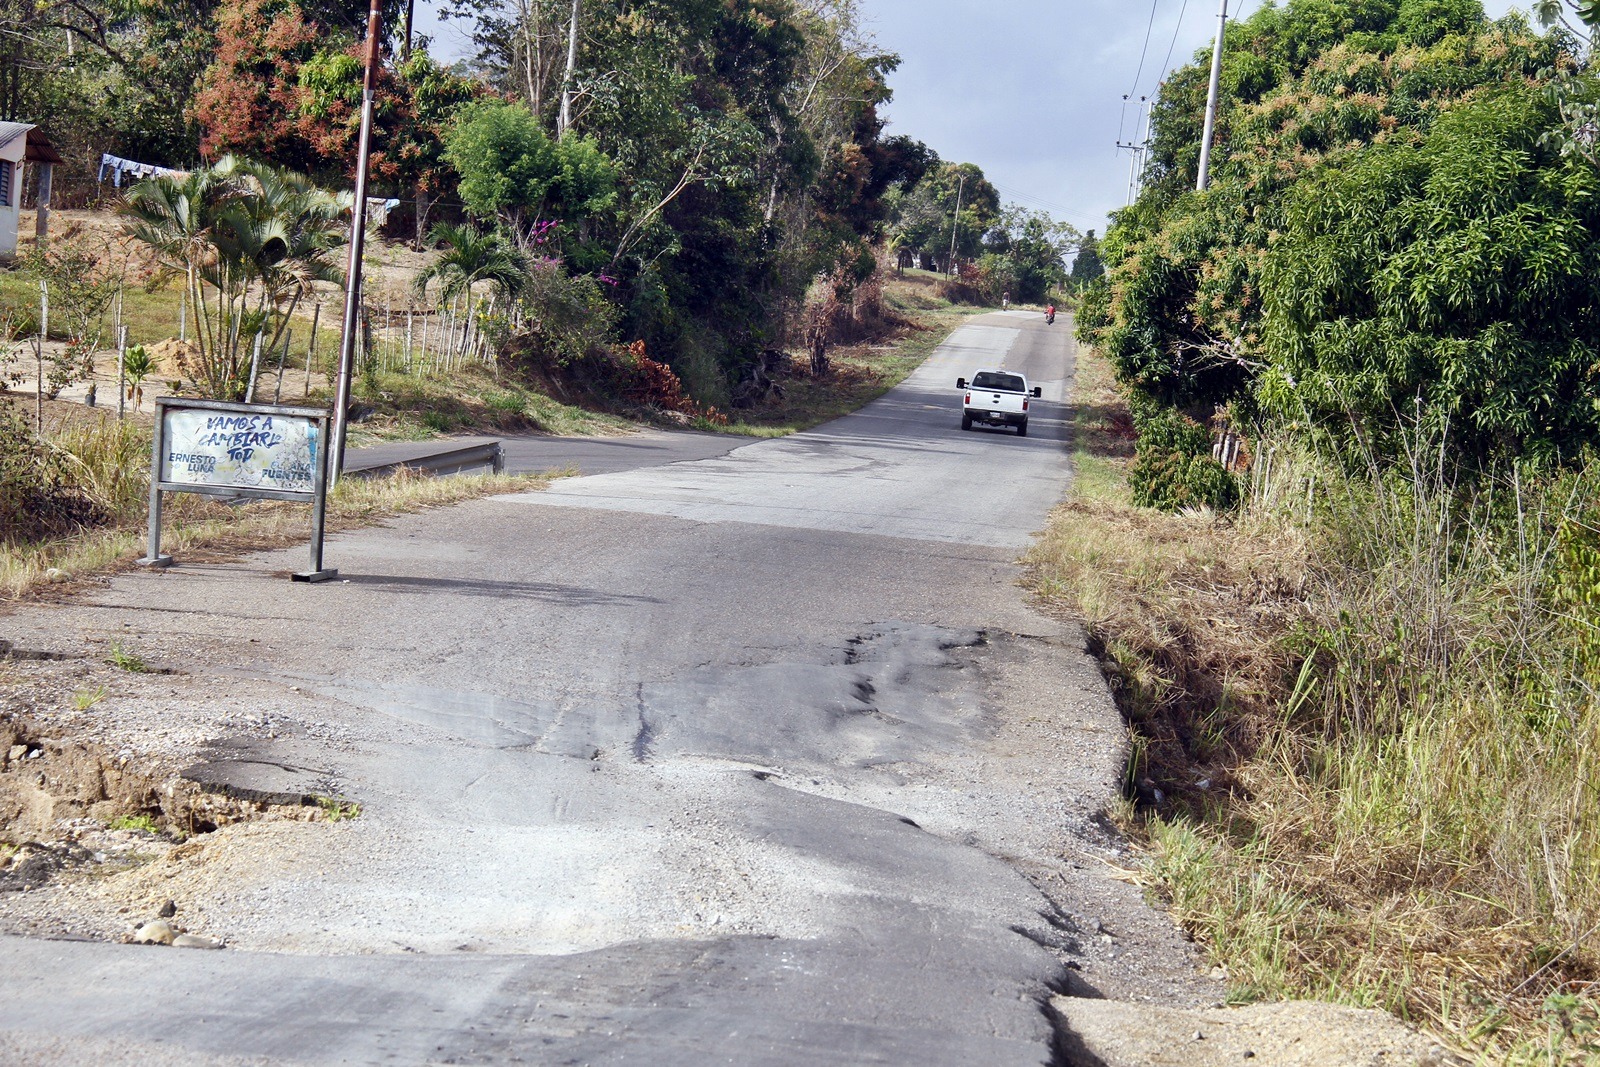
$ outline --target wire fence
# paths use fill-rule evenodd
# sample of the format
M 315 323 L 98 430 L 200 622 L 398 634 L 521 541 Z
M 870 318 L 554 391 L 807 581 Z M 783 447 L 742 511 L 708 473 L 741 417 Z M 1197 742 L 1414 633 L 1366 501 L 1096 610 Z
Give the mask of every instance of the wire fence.
M 526 321 L 518 304 L 503 305 L 498 294 L 458 292 L 447 296 L 391 287 L 366 293 L 357 323 L 353 371 L 358 374 L 379 373 L 438 378 L 451 376 L 470 366 L 493 368 L 498 362 L 499 341 Z M 308 311 L 297 312 L 275 342 L 276 328 L 266 328 L 241 344 L 250 357 L 245 399 L 253 401 L 304 399 L 331 382 L 337 368 L 342 341 L 343 299 L 315 300 Z M 87 386 L 88 403 L 94 404 L 94 384 L 106 385 L 107 369 L 116 383 L 118 412 L 123 414 L 129 389 L 130 348 L 122 300 L 117 300 L 104 316 L 99 333 L 110 342 L 88 353 L 72 352 L 73 344 L 45 339 L 51 322 L 48 292 L 41 292 L 32 333 L 15 338 L 9 351 L 12 378 L 36 367 L 39 380 L 26 389 L 52 398 L 74 382 Z M 176 366 L 144 370 L 142 376 L 162 381 L 180 392 L 184 387 L 183 361 L 193 354 L 197 325 L 186 300 L 180 302 L 167 339 L 150 342 L 148 315 L 145 319 L 145 354 L 177 340 Z M 58 359 L 83 359 L 82 368 L 46 383 L 45 372 Z

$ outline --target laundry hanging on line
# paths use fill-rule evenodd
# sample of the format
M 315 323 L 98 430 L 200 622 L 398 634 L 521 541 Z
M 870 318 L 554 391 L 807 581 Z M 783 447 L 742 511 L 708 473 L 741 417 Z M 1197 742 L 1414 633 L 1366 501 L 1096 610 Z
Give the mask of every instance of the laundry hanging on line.
M 120 188 L 125 174 L 131 182 L 159 176 L 184 177 L 189 172 L 126 159 L 107 153 L 102 155 L 97 181 L 103 184 L 109 172 L 115 186 Z M 388 214 L 402 202 L 396 198 L 367 197 L 367 207 L 369 223 L 380 227 L 386 222 Z
M 158 176 L 184 177 L 188 172 L 126 159 L 108 153 L 102 155 L 97 181 L 103 184 L 109 171 L 115 187 L 121 187 L 123 176 L 127 175 L 130 182 Z
M 382 198 L 366 197 L 368 220 L 371 225 L 382 227 L 386 223 L 389 212 L 399 205 L 401 201 L 396 198 Z

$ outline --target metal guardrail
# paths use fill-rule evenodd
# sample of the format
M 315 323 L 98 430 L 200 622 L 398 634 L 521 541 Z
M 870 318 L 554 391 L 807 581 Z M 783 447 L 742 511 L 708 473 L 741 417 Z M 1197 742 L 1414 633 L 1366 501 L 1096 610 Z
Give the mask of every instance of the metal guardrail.
M 349 467 L 344 472 L 344 476 L 369 478 L 390 475 L 404 468 L 440 476 L 463 473 L 487 467 L 497 474 L 503 473 L 505 468 L 504 453 L 501 440 L 492 440 L 430 452 L 365 466 Z

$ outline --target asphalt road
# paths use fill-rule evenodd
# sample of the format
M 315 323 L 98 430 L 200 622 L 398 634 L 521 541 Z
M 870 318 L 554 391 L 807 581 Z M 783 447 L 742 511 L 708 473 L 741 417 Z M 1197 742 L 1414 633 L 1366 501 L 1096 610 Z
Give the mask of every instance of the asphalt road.
M 177 876 L 181 919 L 230 943 L 223 953 L 0 937 L 0 1062 L 215 1063 L 1033 1064 L 1066 1062 L 1048 1000 L 1053 990 L 1191 1002 L 1207 998 L 1173 929 L 1100 871 L 1112 848 L 1097 814 L 1115 792 L 1124 752 L 1122 728 L 1078 628 L 1042 617 L 1025 602 L 1014 561 L 1068 485 L 1065 414 L 1073 364 L 1069 325 L 1012 312 L 964 324 L 907 383 L 859 413 L 811 432 L 690 459 L 557 482 L 549 491 L 477 501 L 336 538 L 327 553 L 345 581 L 312 588 L 283 580 L 304 550 L 120 578 L 101 596 L 4 620 L 32 648 L 116 634 L 250 709 L 218 755 L 297 771 L 364 804 L 351 822 L 217 833 L 196 855 L 204 876 Z M 1028 435 L 961 430 L 955 377 L 999 364 L 1044 385 Z
M 506 471 L 513 473 L 567 472 L 588 475 L 660 466 L 677 462 L 721 456 L 750 441 L 746 437 L 689 431 L 648 430 L 624 435 L 604 437 L 578 437 L 512 434 L 495 437 L 464 437 L 411 442 L 391 442 L 354 449 L 347 454 L 345 469 L 355 471 L 398 464 L 460 444 L 500 440 Z

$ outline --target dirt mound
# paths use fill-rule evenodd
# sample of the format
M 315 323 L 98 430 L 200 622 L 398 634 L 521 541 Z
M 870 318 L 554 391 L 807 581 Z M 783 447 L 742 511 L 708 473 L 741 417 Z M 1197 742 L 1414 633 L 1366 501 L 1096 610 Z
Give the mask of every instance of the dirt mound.
M 1110 1001 L 1056 997 L 1050 1005 L 1066 1032 L 1065 1063 L 1101 1067 L 1228 1067 L 1248 1062 L 1288 1067 L 1443 1067 L 1461 1062 L 1436 1043 L 1385 1012 L 1312 1002 L 1292 1002 L 1200 1010 L 1186 1010 Z
M 169 339 L 150 345 L 146 345 L 146 349 L 152 360 L 151 377 L 160 380 L 178 380 L 188 375 L 187 369 L 199 358 L 199 347 L 194 342 Z

